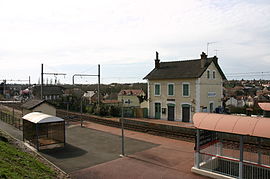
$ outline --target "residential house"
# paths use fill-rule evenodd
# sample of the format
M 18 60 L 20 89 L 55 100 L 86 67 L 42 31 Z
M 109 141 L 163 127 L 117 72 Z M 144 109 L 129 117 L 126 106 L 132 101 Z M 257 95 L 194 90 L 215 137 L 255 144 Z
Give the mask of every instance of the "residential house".
M 29 100 L 23 104 L 22 105 L 22 110 L 23 116 L 29 113 L 34 112 L 39 112 L 54 116 L 56 116 L 56 109 L 53 105 L 49 104 L 46 100 L 42 100 L 32 99 L 33 100 Z
M 218 107 L 222 106 L 223 90 L 223 82 L 226 78 L 218 63 L 218 59 L 216 56 L 209 58 L 203 51 L 200 59 L 180 61 L 160 62 L 156 51 L 155 67 L 148 75 L 143 78 L 147 80 L 148 86 L 148 117 L 153 118 L 175 121 L 192 122 L 192 117 L 195 112 L 205 111 L 206 112 L 213 112 Z
M 42 90 L 43 92 L 43 99 L 50 100 L 54 100 L 58 99 L 62 97 L 64 93 L 64 88 L 60 86 L 50 85 L 46 86 L 43 86 Z M 36 98 L 40 98 L 40 93 L 41 89 L 40 91 L 40 86 L 35 86 L 32 88 L 32 92 L 33 94 Z
M 95 91 L 88 91 L 83 94 L 83 97 L 90 105 L 93 101 L 92 97 L 96 94 Z
M 234 97 L 232 96 L 231 98 L 230 96 L 226 102 L 226 106 L 243 107 L 246 105 L 245 96 L 240 96 Z
M 126 90 L 121 90 L 118 95 L 118 101 L 122 101 L 122 99 L 124 103 L 123 106 L 126 107 L 140 107 L 140 103 L 143 102 L 143 98 L 145 97 L 145 94 L 143 90 L 139 89 L 140 90 L 136 89 L 128 89 Z

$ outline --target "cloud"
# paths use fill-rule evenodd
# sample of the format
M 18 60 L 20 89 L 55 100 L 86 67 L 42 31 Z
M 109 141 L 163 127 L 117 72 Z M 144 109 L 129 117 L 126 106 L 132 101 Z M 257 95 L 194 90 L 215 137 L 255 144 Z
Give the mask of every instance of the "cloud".
M 214 49 L 218 49 L 218 55 L 224 69 L 232 69 L 236 71 L 250 70 L 240 65 L 234 67 L 234 63 L 241 64 L 256 64 L 252 59 L 260 60 L 265 62 L 264 66 L 270 66 L 266 60 L 268 56 L 270 39 L 270 3 L 266 1 L 252 1 L 236 0 L 228 1 L 222 0 L 218 1 L 206 0 L 178 0 L 158 1 L 150 0 L 146 1 L 140 0 L 135 1 L 111 0 L 89 1 L 85 0 L 71 1 L 67 0 L 59 1 L 23 1 L 16 0 L 12 1 L 0 1 L 0 63 L 4 62 L 5 66 L 0 65 L 1 75 L 6 76 L 21 76 L 15 71 L 22 68 L 21 62 L 27 63 L 25 74 L 30 73 L 34 75 L 39 73 L 41 63 L 59 67 L 64 66 L 68 68 L 73 65 L 74 71 L 81 71 L 83 66 L 75 64 L 96 65 L 125 64 L 127 69 L 133 69 L 135 64 L 145 64 L 152 65 L 155 51 L 159 50 L 161 59 L 165 61 L 198 58 L 201 51 L 206 51 L 206 42 L 218 41 L 209 46 L 209 55 L 215 55 Z M 128 77 L 129 70 L 123 71 Z M 7 73 L 13 68 L 13 74 Z M 145 74 L 149 73 L 149 69 L 145 69 Z M 112 71 L 118 71 L 116 67 Z M 256 67 L 255 71 L 261 68 Z

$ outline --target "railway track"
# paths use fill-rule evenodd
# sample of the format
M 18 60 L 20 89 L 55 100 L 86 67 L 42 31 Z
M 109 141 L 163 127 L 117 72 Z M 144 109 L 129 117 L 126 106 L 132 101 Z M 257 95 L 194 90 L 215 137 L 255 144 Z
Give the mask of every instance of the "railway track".
M 193 133 L 184 133 L 176 132 L 169 130 L 165 130 L 155 129 L 157 128 L 141 125 L 132 124 L 128 123 L 125 123 L 125 118 L 124 120 L 124 129 L 132 130 L 135 131 L 142 132 L 154 135 L 161 136 L 174 139 L 189 141 L 194 141 L 195 134 L 195 130 Z M 78 122 L 82 119 L 84 121 L 94 122 L 100 124 L 113 127 L 121 128 L 121 120 L 117 120 L 107 119 L 97 116 L 85 114 L 81 114 L 76 112 L 66 112 L 68 111 L 58 109 L 57 112 L 57 116 L 63 118 L 69 122 Z

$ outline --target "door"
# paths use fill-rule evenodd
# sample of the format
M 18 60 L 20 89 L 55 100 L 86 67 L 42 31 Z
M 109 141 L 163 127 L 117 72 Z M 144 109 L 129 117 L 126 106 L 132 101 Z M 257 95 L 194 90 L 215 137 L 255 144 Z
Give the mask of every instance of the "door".
M 168 105 L 168 121 L 174 121 L 175 119 L 175 107 L 172 105 Z
M 161 115 L 161 104 L 159 103 L 155 103 L 155 117 L 156 119 L 160 119 Z
M 183 105 L 182 108 L 182 122 L 190 122 L 190 106 L 188 105 Z
M 210 108 L 210 113 L 212 113 L 214 109 L 214 105 L 211 101 L 209 108 Z

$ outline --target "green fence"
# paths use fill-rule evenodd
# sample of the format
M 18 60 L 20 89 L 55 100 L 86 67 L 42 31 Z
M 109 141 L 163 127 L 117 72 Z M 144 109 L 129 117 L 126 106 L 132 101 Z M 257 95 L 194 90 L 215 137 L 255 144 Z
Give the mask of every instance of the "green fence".
M 0 120 L 9 124 L 12 125 L 20 130 L 22 130 L 22 120 L 21 118 L 17 118 L 13 115 L 15 114 L 8 114 L 10 113 L 0 111 Z

